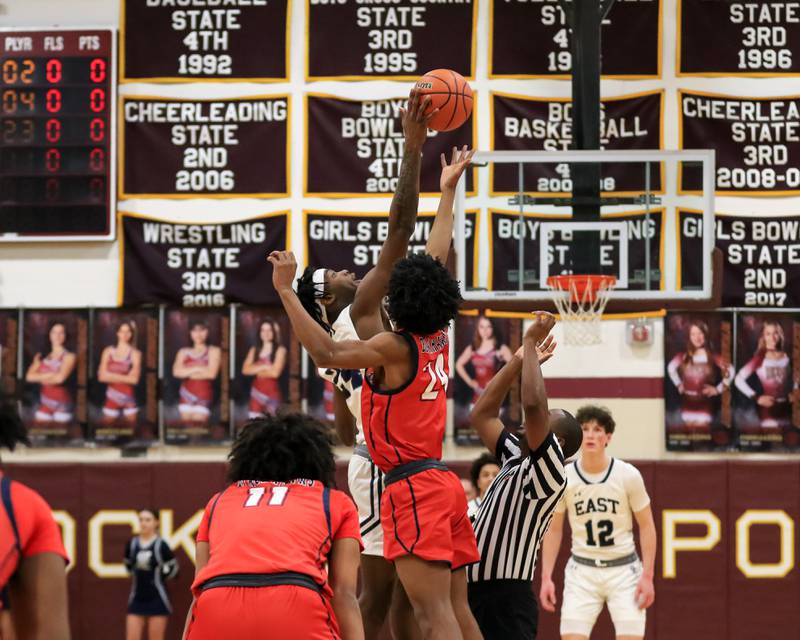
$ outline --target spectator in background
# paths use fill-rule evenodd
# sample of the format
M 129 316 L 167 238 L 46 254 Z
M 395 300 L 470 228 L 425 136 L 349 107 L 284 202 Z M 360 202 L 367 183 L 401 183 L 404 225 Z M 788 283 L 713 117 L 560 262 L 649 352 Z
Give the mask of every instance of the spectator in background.
M 263 414 L 276 414 L 283 401 L 283 397 L 279 384 L 279 380 L 285 368 L 287 351 L 286 347 L 282 345 L 280 327 L 274 319 L 267 317 L 262 320 L 259 329 L 259 337 L 258 344 L 251 347 L 248 352 L 242 367 L 242 375 L 255 376 L 251 387 L 249 407 L 249 418 L 253 419 Z
M 466 478 L 460 478 L 461 483 L 465 493 L 466 498 L 468 503 L 473 500 L 477 497 L 477 492 L 470 479 Z
M 494 479 L 500 473 L 500 464 L 496 457 L 490 453 L 486 452 L 473 461 L 470 472 L 470 481 L 475 490 L 476 494 L 474 498 L 470 499 L 468 503 L 468 515 L 472 520 L 476 514 L 486 492 Z
M 126 621 L 126 640 L 141 640 L 147 627 L 149 640 L 164 640 L 169 615 L 173 612 L 163 580 L 175 577 L 178 571 L 177 561 L 170 547 L 158 534 L 158 518 L 156 510 L 147 508 L 139 511 L 139 534 L 130 539 L 126 545 L 124 561 L 126 569 L 133 576 Z
M 17 637 L 22 639 L 70 640 L 66 575 L 67 556 L 62 542 L 60 530 L 49 507 L 39 494 L 24 485 L 12 481 L 0 471 L 0 593 L 7 588 L 11 610 L 11 617 Z M 18 443 L 28 444 L 27 434 L 14 405 L 4 403 L 0 408 L 0 447 L 13 450 Z M 3 614 L 4 626 L 8 623 L 7 614 Z

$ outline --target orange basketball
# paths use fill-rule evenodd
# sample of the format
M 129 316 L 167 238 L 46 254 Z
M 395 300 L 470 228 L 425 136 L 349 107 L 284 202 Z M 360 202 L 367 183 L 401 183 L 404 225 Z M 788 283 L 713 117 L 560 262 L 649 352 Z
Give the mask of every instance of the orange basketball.
M 429 125 L 431 129 L 439 131 L 448 131 L 458 128 L 468 120 L 472 112 L 473 104 L 473 96 L 471 88 L 465 79 L 457 72 L 447 69 L 437 69 L 428 72 L 417 81 L 415 87 L 424 96 L 430 96 L 431 100 L 430 110 L 437 108 L 441 110 L 434 116 Z

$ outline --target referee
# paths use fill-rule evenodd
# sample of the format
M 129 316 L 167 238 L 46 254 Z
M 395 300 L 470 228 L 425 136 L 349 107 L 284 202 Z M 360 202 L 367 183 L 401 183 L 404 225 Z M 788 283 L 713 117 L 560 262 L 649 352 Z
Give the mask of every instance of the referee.
M 549 335 L 555 321 L 551 314 L 537 311 L 524 337 L 523 346 L 493 379 L 476 404 L 471 414 L 471 422 L 486 447 L 495 452 L 502 465 L 501 471 L 490 486 L 473 523 L 482 560 L 468 568 L 468 590 L 470 606 L 486 640 L 533 640 L 536 636 L 538 613 L 532 582 L 537 551 L 566 485 L 564 461 L 580 449 L 582 429 L 573 416 L 562 410 L 549 411 L 540 364 L 550 358 L 556 345 Z M 521 397 L 525 416 L 524 429 L 517 435 L 505 431 L 498 417 L 504 398 L 522 371 Z

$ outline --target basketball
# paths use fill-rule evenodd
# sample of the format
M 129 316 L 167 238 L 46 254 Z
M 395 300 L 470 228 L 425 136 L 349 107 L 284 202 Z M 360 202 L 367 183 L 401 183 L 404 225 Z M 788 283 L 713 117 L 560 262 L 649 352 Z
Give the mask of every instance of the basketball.
M 473 97 L 471 88 L 465 79 L 458 73 L 449 69 L 438 69 L 428 72 L 417 81 L 415 87 L 423 96 L 430 96 L 431 100 L 430 109 L 440 108 L 440 111 L 431 120 L 429 127 L 437 131 L 449 131 L 458 128 L 468 120 L 472 112 L 473 104 Z

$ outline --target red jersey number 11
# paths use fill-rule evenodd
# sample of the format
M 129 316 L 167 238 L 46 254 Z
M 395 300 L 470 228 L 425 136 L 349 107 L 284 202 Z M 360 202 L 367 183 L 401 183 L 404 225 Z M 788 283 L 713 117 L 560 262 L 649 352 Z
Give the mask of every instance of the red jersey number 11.
M 287 486 L 272 486 L 270 490 L 270 497 L 267 503 L 268 506 L 282 506 L 286 499 L 289 489 Z M 254 507 L 259 506 L 266 492 L 266 487 L 250 487 L 248 497 L 243 507 Z

